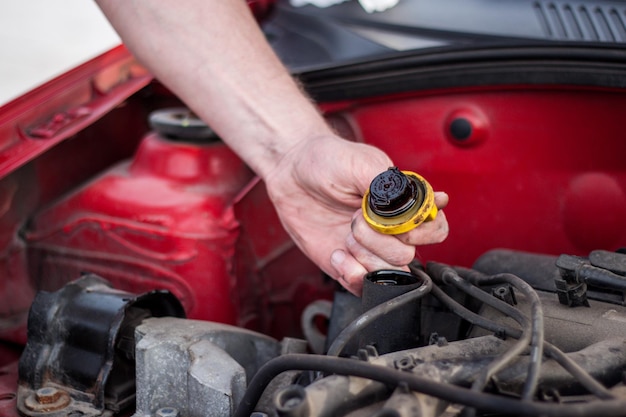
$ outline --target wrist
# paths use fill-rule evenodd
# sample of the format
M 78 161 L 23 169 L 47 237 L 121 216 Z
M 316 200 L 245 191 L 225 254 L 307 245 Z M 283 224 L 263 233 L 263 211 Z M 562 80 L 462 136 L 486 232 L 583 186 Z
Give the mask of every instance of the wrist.
M 307 130 L 300 128 L 296 132 L 277 135 L 271 137 L 266 142 L 261 141 L 262 147 L 259 154 L 253 155 L 251 163 L 251 167 L 267 184 L 272 183 L 275 177 L 281 177 L 288 173 L 294 174 L 300 166 L 316 156 L 316 144 L 325 139 L 334 138 L 340 140 L 325 123 L 313 129 Z

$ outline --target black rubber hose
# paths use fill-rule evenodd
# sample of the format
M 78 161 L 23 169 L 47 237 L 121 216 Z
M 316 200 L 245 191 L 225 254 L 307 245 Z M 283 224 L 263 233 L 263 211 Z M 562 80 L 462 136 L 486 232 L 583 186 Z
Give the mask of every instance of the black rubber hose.
M 586 389 L 591 393 L 603 399 L 613 399 L 615 397 L 609 390 L 596 380 L 586 371 L 554 345 L 544 341 L 543 347 L 547 355 L 555 360 L 561 366 L 566 370 Z M 461 268 L 455 267 L 454 269 L 467 278 L 472 281 L 486 285 L 498 283 L 497 281 L 509 275 L 528 285 L 525 281 L 515 275 L 503 274 L 488 276 L 477 271 L 465 268 Z M 496 298 L 492 297 L 481 291 L 484 295 L 484 302 L 499 311 L 505 314 L 510 315 L 520 314 L 519 310 Z M 533 289 L 529 286 L 532 291 L 532 294 L 537 296 Z M 536 302 L 540 303 L 538 298 Z
M 453 313 L 472 324 L 491 331 L 504 338 L 509 337 L 519 339 L 522 334 L 521 330 L 512 327 L 505 324 L 500 324 L 477 314 L 468 309 L 448 295 L 438 286 L 433 283 L 431 294 Z
M 599 400 L 586 403 L 566 404 L 538 403 L 525 400 L 518 400 L 496 395 L 473 391 L 453 385 L 433 381 L 408 372 L 404 372 L 378 365 L 352 359 L 306 354 L 289 354 L 271 360 L 261 367 L 250 383 L 248 389 L 232 417 L 249 417 L 266 387 L 273 378 L 283 372 L 291 370 L 312 370 L 320 372 L 359 377 L 374 380 L 393 386 L 404 384 L 410 389 L 454 403 L 469 406 L 483 411 L 510 415 L 513 409 L 517 415 L 551 417 L 582 417 L 595 415 L 606 417 L 623 417 L 626 409 L 626 400 Z
M 453 299 L 449 296 L 434 283 L 431 294 L 441 302 L 446 307 L 455 314 L 472 324 L 505 336 L 517 339 L 521 337 L 522 333 L 519 329 L 511 327 L 505 324 L 500 324 L 492 321 L 471 311 Z M 615 397 L 610 391 L 595 379 L 584 369 L 555 346 L 544 340 L 544 350 L 547 356 L 554 360 L 567 371 L 586 389 L 591 393 L 602 399 L 614 399 Z M 510 307 L 508 304 L 496 299 L 498 303 Z
M 511 308 L 512 310 L 509 315 L 522 326 L 522 332 L 521 336 L 513 346 L 487 366 L 484 370 L 474 381 L 472 385 L 472 390 L 477 391 L 482 391 L 487 383 L 496 373 L 502 369 L 524 351 L 532 340 L 532 329 L 531 324 L 527 318 L 517 309 Z M 428 263 L 427 268 L 428 272 L 432 275 L 434 280 L 440 280 L 445 283 L 453 285 L 462 291 L 488 304 L 494 298 L 477 287 L 463 279 L 455 270 L 448 266 L 436 263 Z M 531 382 L 527 380 L 525 384 L 525 388 Z
M 423 282 L 421 286 L 415 289 L 376 306 L 358 317 L 344 329 L 337 336 L 329 348 L 327 354 L 329 356 L 339 356 L 345 347 L 350 341 L 354 337 L 364 328 L 388 313 L 393 310 L 409 303 L 414 302 L 429 293 L 432 287 L 432 282 L 429 276 L 420 271 L 419 275 Z
M 544 350 L 547 356 L 553 359 L 568 372 L 586 389 L 591 393 L 602 399 L 608 400 L 616 398 L 607 388 L 595 379 L 584 369 L 580 365 L 570 358 L 556 346 L 544 341 Z
M 621 291 L 626 291 L 626 277 L 614 273 L 605 269 L 596 267 L 591 265 L 583 265 L 575 272 L 577 272 L 579 280 L 583 281 L 588 284 L 603 288 Z
M 476 274 L 470 278 L 470 282 L 476 285 L 492 285 L 505 283 L 511 285 L 525 295 L 530 302 L 531 324 L 530 358 L 531 358 L 527 380 L 522 393 L 522 399 L 532 399 L 536 389 L 539 376 L 539 372 L 543 355 L 544 331 L 543 310 L 541 302 L 536 292 L 530 285 L 520 278 L 512 274 L 505 273 L 491 276 L 479 276 Z
M 544 331 L 543 314 L 541 302 L 537 294 L 531 286 L 520 278 L 512 274 L 501 274 L 490 276 L 481 273 L 477 271 L 465 268 L 456 268 L 456 272 L 472 284 L 479 285 L 493 285 L 505 283 L 511 285 L 525 295 L 530 302 L 531 306 L 530 347 L 531 348 L 528 376 L 522 392 L 522 398 L 527 399 L 531 399 L 534 395 L 537 386 L 543 353 Z M 488 296 L 482 300 L 492 300 L 496 298 Z M 519 310 L 512 308 L 508 310 Z

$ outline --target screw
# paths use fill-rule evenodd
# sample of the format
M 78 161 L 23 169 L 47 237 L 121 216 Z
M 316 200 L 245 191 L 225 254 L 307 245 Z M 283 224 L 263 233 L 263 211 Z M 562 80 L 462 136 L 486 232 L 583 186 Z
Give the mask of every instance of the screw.
M 165 138 L 176 141 L 183 141 L 195 143 L 206 143 L 215 142 L 218 138 L 209 126 L 208 126 L 192 112 L 186 108 L 168 108 L 152 112 L 149 116 L 149 123 L 153 129 Z
M 430 335 L 428 344 L 429 346 L 436 345 L 439 347 L 447 346 L 448 342 L 446 338 L 442 336 L 439 336 L 437 332 L 434 332 Z
M 35 398 L 39 404 L 51 404 L 59 401 L 62 395 L 62 391 L 59 390 L 53 387 L 46 387 L 38 389 L 35 393 Z
M 162 407 L 156 411 L 156 417 L 178 417 L 179 415 L 179 410 L 173 407 Z

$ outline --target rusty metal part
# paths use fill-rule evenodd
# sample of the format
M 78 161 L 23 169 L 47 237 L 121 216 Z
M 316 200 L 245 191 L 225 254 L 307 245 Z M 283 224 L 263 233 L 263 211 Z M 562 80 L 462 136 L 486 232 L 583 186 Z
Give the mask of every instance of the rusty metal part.
M 28 342 L 19 361 L 19 381 L 17 407 L 22 416 L 55 417 L 70 415 L 75 412 L 82 416 L 101 416 L 122 411 L 133 404 L 135 396 L 135 348 L 134 331 L 143 319 L 154 316 L 185 315 L 180 303 L 170 292 L 154 291 L 139 296 L 112 288 L 107 281 L 95 275 L 86 275 L 55 292 L 40 292 L 31 306 L 28 323 Z
M 44 387 L 37 390 L 29 396 L 26 399 L 24 403 L 28 409 L 37 412 L 42 413 L 61 410 L 67 407 L 71 403 L 71 399 L 69 395 L 66 391 L 53 387 Z

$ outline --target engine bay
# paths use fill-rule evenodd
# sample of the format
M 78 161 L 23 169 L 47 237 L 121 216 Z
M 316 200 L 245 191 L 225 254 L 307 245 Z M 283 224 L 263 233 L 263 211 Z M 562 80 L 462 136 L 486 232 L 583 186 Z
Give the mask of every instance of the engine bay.
M 251 416 L 297 416 L 584 415 L 624 415 L 624 373 L 626 369 L 625 309 L 622 302 L 608 298 L 626 290 L 623 275 L 616 274 L 626 265 L 626 254 L 595 250 L 588 259 L 563 255 L 557 258 L 496 249 L 477 260 L 477 268 L 505 271 L 494 274 L 432 262 L 425 266 L 413 262 L 411 272 L 383 270 L 367 274 L 361 299 L 341 290 L 336 293 L 333 302 L 321 299 L 307 306 L 301 320 L 306 339 L 286 337 L 279 340 L 260 333 L 216 322 L 186 319 L 182 305 L 168 291 L 153 291 L 138 297 L 112 288 L 106 280 L 89 274 L 55 292 L 40 292 L 31 308 L 28 329 L 28 342 L 20 360 L 17 406 L 22 415 L 108 415 L 123 412 L 135 403 L 135 416 Z M 327 324 L 326 332 L 320 328 L 320 322 Z

